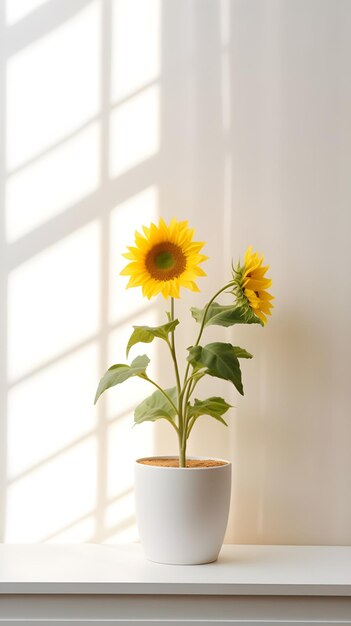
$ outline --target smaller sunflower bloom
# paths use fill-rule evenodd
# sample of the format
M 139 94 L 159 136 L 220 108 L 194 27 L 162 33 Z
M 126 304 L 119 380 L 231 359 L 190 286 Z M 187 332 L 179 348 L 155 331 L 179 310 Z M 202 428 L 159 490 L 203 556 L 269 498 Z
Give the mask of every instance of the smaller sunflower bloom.
M 273 296 L 267 291 L 273 282 L 265 276 L 270 266 L 263 266 L 263 256 L 260 257 L 258 253 L 252 251 L 251 245 L 247 250 L 245 256 L 244 263 L 241 267 L 240 262 L 236 270 L 234 270 L 234 279 L 235 283 L 234 290 L 238 303 L 246 308 L 259 318 L 265 325 L 267 321 L 267 316 L 271 314 Z
M 180 298 L 180 287 L 184 287 L 194 291 L 200 291 L 195 281 L 200 276 L 207 276 L 199 264 L 209 258 L 199 253 L 205 243 L 192 241 L 194 230 L 188 227 L 188 221 L 179 222 L 173 218 L 168 226 L 161 217 L 158 225 L 152 224 L 148 227 L 143 226 L 143 234 L 135 231 L 135 246 L 128 247 L 128 252 L 122 255 L 130 261 L 120 273 L 130 277 L 127 288 L 141 286 L 143 295 L 149 299 L 161 293 L 166 298 L 171 297 Z

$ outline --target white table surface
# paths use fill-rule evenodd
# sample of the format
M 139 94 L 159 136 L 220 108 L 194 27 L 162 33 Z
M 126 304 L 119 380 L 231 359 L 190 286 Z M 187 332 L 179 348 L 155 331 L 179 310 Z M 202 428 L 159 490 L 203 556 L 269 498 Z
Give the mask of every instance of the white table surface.
M 93 544 L 71 545 L 40 544 L 36 545 L 0 545 L 0 594 L 182 594 L 231 595 L 286 595 L 351 596 L 351 547 L 224 545 L 217 562 L 199 566 L 173 566 L 157 564 L 147 561 L 139 544 L 121 545 L 101 545 Z

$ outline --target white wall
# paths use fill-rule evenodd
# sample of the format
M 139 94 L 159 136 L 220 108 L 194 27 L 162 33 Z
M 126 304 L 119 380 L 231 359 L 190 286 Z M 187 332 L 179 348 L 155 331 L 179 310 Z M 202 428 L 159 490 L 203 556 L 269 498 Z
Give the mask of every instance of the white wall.
M 177 308 L 187 321 L 179 341 L 179 352 L 191 343 L 194 329 L 186 309 L 191 304 L 201 305 L 228 276 L 232 256 L 235 260 L 251 242 L 270 261 L 275 299 L 274 314 L 267 327 L 211 332 L 207 337 L 229 337 L 255 354 L 254 360 L 243 365 L 245 397 L 240 399 L 227 385 L 212 382 L 211 388 L 235 403 L 228 430 L 206 418 L 194 430 L 188 452 L 229 457 L 233 460 L 233 495 L 227 541 L 247 543 L 351 543 L 351 422 L 347 390 L 350 333 L 347 325 L 351 301 L 351 284 L 348 274 L 351 189 L 349 179 L 351 82 L 349 73 L 351 10 L 348 0 L 60 0 L 34 1 L 7 0 L 7 16 L 2 15 L 2 127 L 6 129 L 1 169 L 4 182 L 2 235 L 2 301 L 7 314 L 1 317 L 2 360 L 1 509 L 2 538 L 6 541 L 120 541 L 136 539 L 132 491 L 132 459 L 141 454 L 176 452 L 176 442 L 166 425 L 147 425 L 131 430 L 131 397 L 147 392 L 131 386 L 121 394 L 111 394 L 94 412 L 90 403 L 97 379 L 109 362 L 123 360 L 123 346 L 130 324 L 159 319 L 165 309 L 164 301 L 149 306 L 134 292 L 124 292 L 125 280 L 118 277 L 121 250 L 129 242 L 134 228 L 160 214 L 190 219 L 200 240 L 206 240 L 208 280 L 201 280 L 201 295 L 186 294 Z M 156 351 L 154 369 L 168 385 L 164 352 Z

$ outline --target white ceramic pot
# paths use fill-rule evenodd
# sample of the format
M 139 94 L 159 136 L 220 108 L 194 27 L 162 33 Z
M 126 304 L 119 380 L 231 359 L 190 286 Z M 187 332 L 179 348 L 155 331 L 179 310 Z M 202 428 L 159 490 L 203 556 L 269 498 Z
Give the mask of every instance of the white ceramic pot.
M 229 513 L 231 486 L 231 463 L 225 460 L 225 465 L 200 468 L 187 468 L 154 466 L 141 463 L 139 458 L 135 463 L 135 491 L 137 522 L 141 541 L 147 558 L 152 561 L 168 564 L 201 564 L 216 561 L 224 539 Z M 187 457 L 189 458 L 204 459 L 209 457 Z

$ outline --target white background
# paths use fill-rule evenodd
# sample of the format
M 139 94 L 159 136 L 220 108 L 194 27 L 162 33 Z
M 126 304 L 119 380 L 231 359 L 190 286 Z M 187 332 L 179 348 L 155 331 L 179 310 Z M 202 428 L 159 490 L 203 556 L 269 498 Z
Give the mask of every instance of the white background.
M 242 543 L 351 544 L 351 425 L 349 384 L 351 283 L 350 279 L 351 3 L 344 0 L 9 0 L 1 4 L 1 177 L 3 185 L 1 220 L 1 345 L 0 522 L 1 540 L 8 542 L 67 541 L 136 541 L 133 495 L 133 459 L 140 455 L 177 453 L 177 443 L 169 426 L 148 424 L 132 429 L 132 409 L 149 390 L 134 381 L 108 393 L 96 410 L 91 406 L 97 382 L 109 363 L 122 362 L 131 324 L 161 322 L 167 305 L 161 298 L 147 303 L 136 290 L 124 291 L 126 280 L 119 276 L 124 248 L 132 243 L 134 230 L 159 216 L 189 219 L 198 239 L 206 241 L 208 279 L 200 279 L 201 294 L 185 294 L 176 309 L 184 320 L 178 343 L 179 355 L 192 343 L 195 329 L 187 310 L 190 305 L 200 306 L 230 275 L 230 267 L 251 243 L 271 264 L 275 310 L 266 328 L 212 329 L 207 339 L 230 339 L 254 353 L 254 359 L 243 364 L 245 398 L 238 397 L 229 385 L 213 382 L 202 392 L 222 394 L 237 407 L 230 413 L 228 430 L 206 416 L 195 427 L 188 452 L 230 458 L 233 462 L 232 507 L 226 541 Z M 152 370 L 162 384 L 171 385 L 171 370 L 165 353 L 155 345 L 146 350 L 153 358 Z M 143 346 L 134 348 L 134 355 L 145 352 Z

